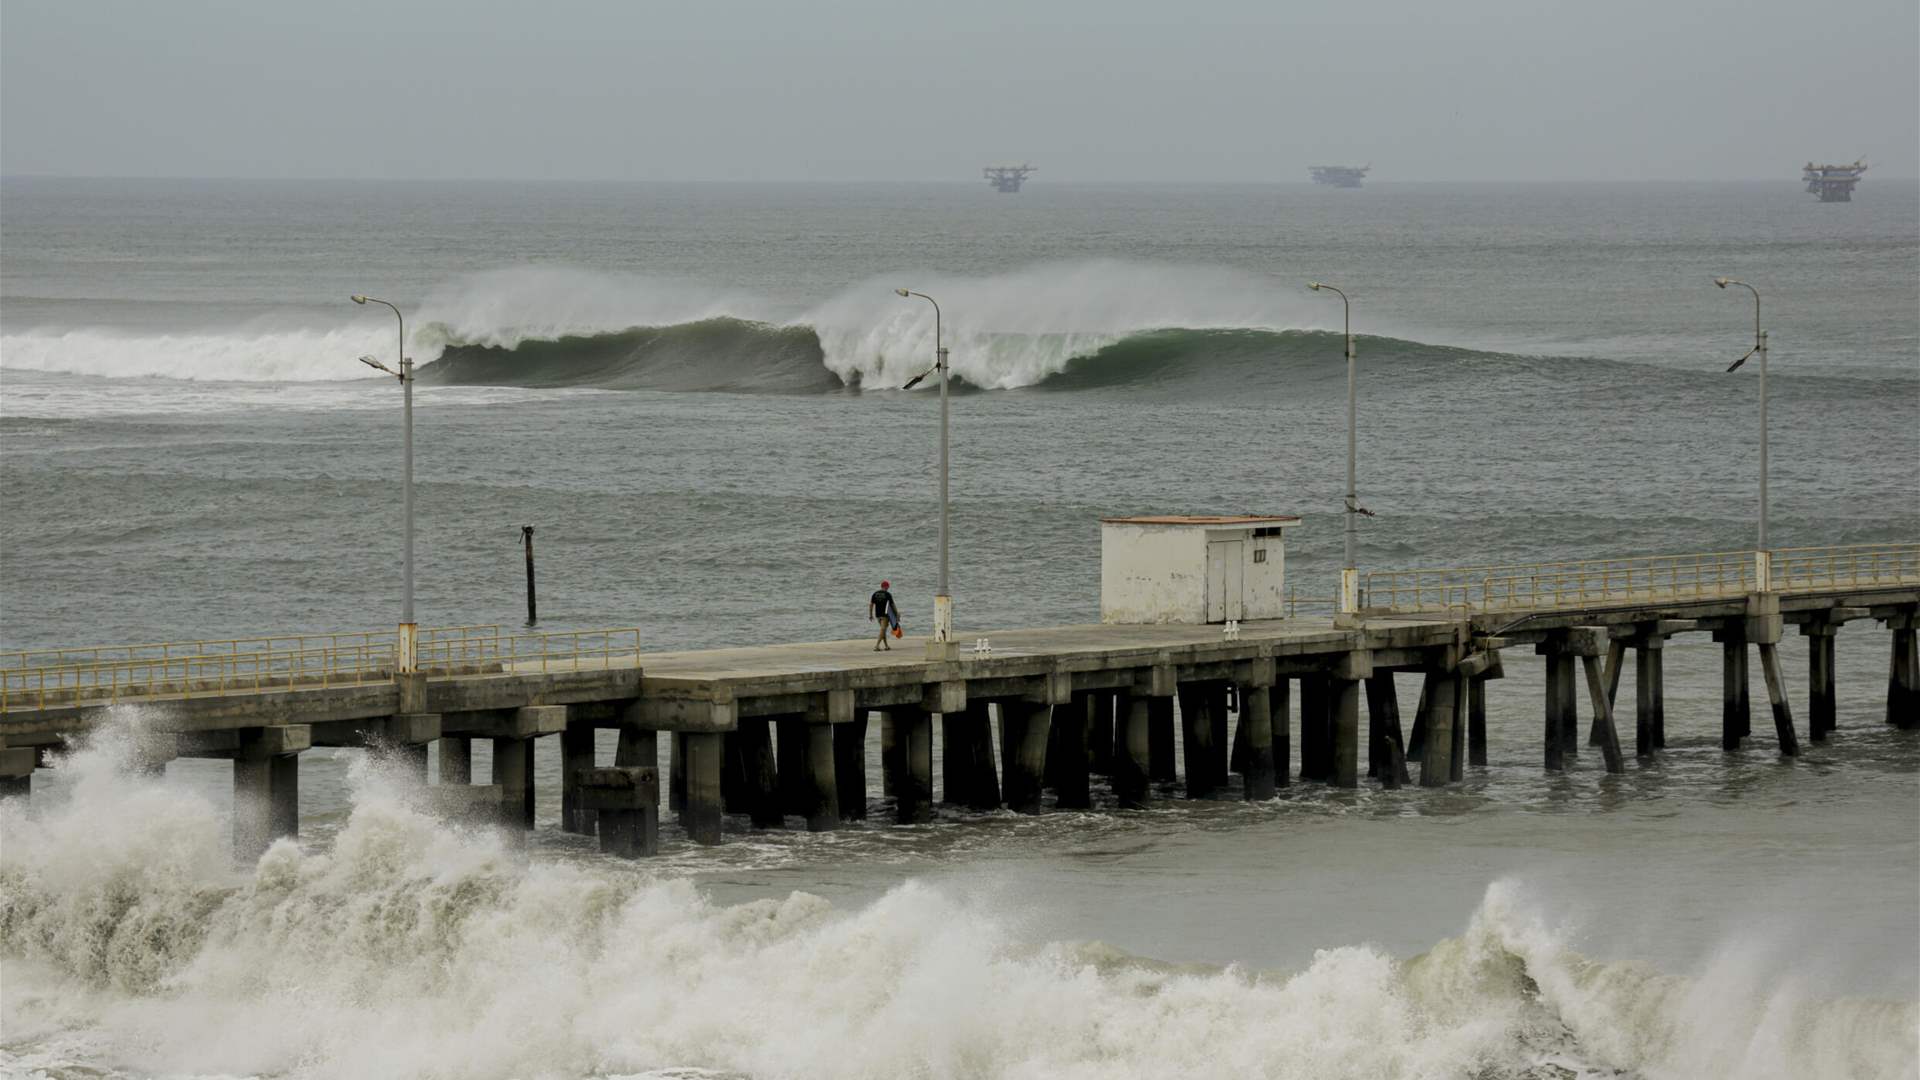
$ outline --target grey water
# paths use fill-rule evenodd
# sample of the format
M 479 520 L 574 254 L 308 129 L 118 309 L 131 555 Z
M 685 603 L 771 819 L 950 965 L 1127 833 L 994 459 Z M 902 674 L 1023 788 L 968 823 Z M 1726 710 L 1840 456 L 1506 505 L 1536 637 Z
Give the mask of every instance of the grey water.
M 398 618 L 399 391 L 354 361 L 395 355 L 392 314 L 346 301 L 364 291 L 401 304 L 417 362 L 418 606 L 423 624 L 519 623 L 521 524 L 537 526 L 542 629 L 636 626 L 655 650 L 860 637 L 867 592 L 888 577 L 911 626 L 927 618 L 935 570 L 936 395 L 894 389 L 931 362 L 932 312 L 895 285 L 935 295 L 953 356 L 953 585 L 960 633 L 1098 619 L 1098 518 L 1124 512 L 1298 512 L 1286 568 L 1301 596 L 1330 596 L 1340 557 L 1346 386 L 1339 300 L 1304 286 L 1323 279 L 1350 292 L 1358 344 L 1360 567 L 1382 569 L 1748 549 L 1754 543 L 1758 372 L 1724 370 L 1753 343 L 1752 296 L 1712 286 L 1717 274 L 1754 283 L 1769 333 L 1773 546 L 1913 542 L 1920 521 L 1920 184 L 1875 179 L 1838 207 L 1783 184 L 1223 186 L 1032 184 L 1016 197 L 969 185 L 572 185 L 4 180 L 0 191 L 0 648 L 381 628 Z M 1784 762 L 1763 732 L 1734 755 L 1720 752 L 1718 647 L 1682 640 L 1667 656 L 1669 753 L 1609 779 L 1591 751 L 1564 777 L 1539 770 L 1540 672 L 1521 656 L 1489 691 L 1491 764 L 1446 793 L 1291 787 L 1269 804 L 1163 802 L 1150 814 L 954 815 L 933 827 L 807 833 L 733 831 L 717 850 L 679 843 L 651 865 L 610 864 L 555 830 L 557 762 L 541 755 L 543 830 L 522 850 L 446 834 L 410 814 L 356 751 L 302 757 L 302 845 L 251 870 L 209 869 L 229 784 L 220 762 L 176 762 L 157 787 L 110 781 L 99 750 L 37 775 L 32 809 L 0 818 L 0 959 L 7 959 L 0 1065 L 84 1074 L 415 1075 L 477 1047 L 468 1075 L 619 1075 L 693 1066 L 750 1075 L 1181 1075 L 1194 1061 L 1266 1075 L 1899 1075 L 1920 1047 L 1920 741 L 1883 723 L 1888 635 L 1868 622 L 1839 635 L 1840 732 Z M 943 1011 L 795 996 L 821 968 L 855 970 L 889 1000 L 944 994 Z M 575 1025 L 539 1045 L 499 1039 L 473 1017 L 534 987 L 530 1014 Z M 154 898 L 140 949 L 93 916 L 133 881 Z M 132 840 L 83 870 L 60 852 L 133 812 Z M 457 895 L 459 918 L 398 932 L 356 905 L 425 911 Z M 1009 1036 L 1013 1003 L 1059 1008 L 1052 1039 Z M 608 1000 L 653 1017 L 646 1036 L 588 1021 Z M 391 1054 L 371 1057 L 320 1021 L 389 1032 Z M 370 985 L 410 997 L 400 1029 L 366 1009 Z M 1783 643 L 1795 713 L 1805 721 L 1805 646 Z M 619 898 L 562 919 L 584 894 Z M 471 980 L 450 990 L 426 957 Z

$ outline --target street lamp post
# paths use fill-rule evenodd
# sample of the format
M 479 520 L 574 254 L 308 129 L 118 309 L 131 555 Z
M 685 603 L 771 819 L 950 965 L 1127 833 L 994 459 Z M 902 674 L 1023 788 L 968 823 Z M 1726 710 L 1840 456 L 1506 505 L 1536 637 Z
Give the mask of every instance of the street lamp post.
M 404 318 L 398 307 L 387 301 L 356 293 L 349 298 L 357 304 L 378 303 L 392 310 L 398 321 L 397 371 L 370 357 L 360 357 L 361 361 L 376 369 L 396 376 L 403 389 L 403 536 L 403 607 L 396 640 L 396 673 L 410 674 L 417 670 L 417 626 L 414 609 L 414 506 L 413 483 L 412 361 L 405 356 Z
M 928 295 L 896 287 L 895 293 L 903 298 L 916 297 L 927 300 L 933 307 L 936 315 L 936 349 L 934 367 L 906 382 L 902 389 L 909 389 L 934 372 L 939 374 L 940 405 L 939 544 L 940 548 L 938 590 L 935 599 L 933 632 L 927 646 L 929 659 L 950 659 L 953 650 L 952 625 L 952 603 L 949 585 L 949 550 L 950 546 L 948 352 L 943 343 L 941 313 L 938 303 Z
M 1354 337 L 1352 332 L 1350 302 L 1344 291 L 1335 286 L 1319 282 L 1309 282 L 1309 289 L 1332 291 L 1341 298 L 1343 303 L 1348 395 L 1347 488 L 1345 499 L 1344 552 L 1345 560 L 1341 576 L 1338 615 L 1351 617 L 1358 614 L 1358 579 L 1355 550 L 1355 517 L 1362 512 L 1358 506 L 1356 484 L 1356 361 Z
M 1716 277 L 1713 282 L 1723 290 L 1732 285 L 1739 285 L 1752 293 L 1754 300 L 1754 323 L 1755 343 L 1751 349 L 1727 368 L 1728 372 L 1735 371 L 1757 353 L 1759 364 L 1759 491 L 1756 559 L 1757 580 L 1761 592 L 1770 590 L 1770 553 L 1768 531 L 1768 443 L 1767 333 L 1761 327 L 1760 294 L 1751 284 L 1726 277 Z

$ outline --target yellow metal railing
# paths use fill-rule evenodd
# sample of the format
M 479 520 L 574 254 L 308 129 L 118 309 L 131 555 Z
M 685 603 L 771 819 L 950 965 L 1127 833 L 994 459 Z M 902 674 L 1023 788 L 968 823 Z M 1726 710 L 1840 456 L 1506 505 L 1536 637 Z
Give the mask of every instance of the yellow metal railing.
M 0 711 L 285 689 L 371 684 L 391 681 L 394 671 L 393 634 L 373 632 L 365 634 L 313 635 L 117 647 L 42 650 L 4 654 L 13 664 L 0 667 Z M 423 631 L 417 658 L 420 671 L 432 677 L 511 671 L 562 671 L 626 666 L 639 662 L 640 631 L 628 628 L 501 635 L 496 627 L 459 627 Z M 262 646 L 311 641 L 330 643 L 307 648 L 270 648 Z M 54 658 L 65 662 L 21 664 L 20 660 Z
M 395 647 L 396 630 L 383 630 L 223 639 L 190 640 L 107 646 L 86 646 L 0 652 L 0 669 L 16 669 L 141 661 L 302 652 L 314 650 L 366 647 L 385 648 L 391 654 Z M 420 642 L 498 639 L 501 633 L 499 625 L 462 626 L 420 628 Z
M 1468 613 L 1569 610 L 1719 599 L 1760 591 L 1761 560 L 1755 551 L 1737 551 L 1503 566 L 1376 571 L 1364 575 L 1363 606 L 1370 610 L 1409 613 L 1446 612 Z M 1920 543 L 1781 550 L 1769 553 L 1767 573 L 1772 591 L 1799 592 L 1877 585 L 1920 585 Z

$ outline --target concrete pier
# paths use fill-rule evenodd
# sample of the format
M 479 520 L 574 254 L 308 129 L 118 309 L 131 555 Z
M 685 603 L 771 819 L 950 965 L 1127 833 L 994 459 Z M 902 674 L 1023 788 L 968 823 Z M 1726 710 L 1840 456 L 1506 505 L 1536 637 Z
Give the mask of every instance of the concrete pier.
M 467 785 L 472 783 L 472 738 L 463 736 L 443 736 L 438 742 L 440 785 Z
M 658 776 L 655 767 L 616 767 L 610 768 L 583 768 L 572 779 L 579 812 L 593 817 L 593 831 L 598 834 L 602 853 L 629 858 L 655 855 L 658 850 Z
M 561 827 L 563 831 L 592 836 L 596 828 L 597 814 L 588 811 L 580 801 L 579 786 L 581 775 L 595 768 L 595 727 L 588 723 L 569 723 L 560 733 L 562 777 Z
M 1123 809 L 1143 809 L 1149 804 L 1149 751 L 1150 697 L 1123 693 L 1119 696 L 1116 714 L 1116 742 L 1111 782 L 1114 795 Z
M 1239 730 L 1246 732 L 1244 757 L 1242 767 L 1244 797 L 1252 802 L 1273 798 L 1276 794 L 1275 759 L 1271 702 L 1271 686 L 1252 683 L 1242 688 Z M 1271 682 L 1270 666 L 1264 677 Z
M 1886 721 L 1904 730 L 1920 726 L 1920 650 L 1920 642 L 1917 638 L 1915 608 L 1909 607 L 1874 612 L 1890 629 L 1891 645 L 1886 714 Z
M 1370 726 L 1376 731 L 1378 742 L 1374 755 L 1377 759 L 1377 767 L 1373 772 L 1384 788 L 1395 789 L 1409 782 L 1405 761 L 1406 754 L 1393 671 L 1379 670 L 1366 680 Z
M 896 818 L 899 824 L 918 824 L 933 821 L 932 716 L 925 708 L 909 705 L 890 710 L 894 725 L 899 761 L 899 775 L 896 781 Z
M 1214 701 L 1210 686 L 1196 684 L 1181 685 L 1177 699 L 1182 728 L 1186 795 L 1193 799 L 1210 798 L 1216 794 L 1224 780 L 1217 760 L 1225 748 L 1216 745 L 1216 726 L 1213 714 Z
M 1456 708 L 1455 675 L 1451 672 L 1436 673 L 1431 681 L 1426 706 L 1427 721 L 1422 756 L 1420 787 L 1438 787 L 1450 783 L 1453 778 L 1453 751 Z
M 1090 741 L 1095 694 L 1082 692 L 1068 705 L 1055 707 L 1049 729 L 1046 770 L 1055 795 L 1055 807 L 1062 810 L 1083 810 L 1091 807 L 1091 773 L 1092 755 Z
M 1808 733 L 1810 741 L 1816 743 L 1825 742 L 1828 733 L 1837 729 L 1837 711 L 1835 657 L 1835 635 L 1841 623 L 1822 618 L 1801 624 L 1800 633 L 1808 639 Z
M 1175 729 L 1176 723 L 1174 698 L 1171 690 L 1164 694 L 1154 694 L 1148 697 L 1149 709 L 1149 777 L 1155 783 L 1172 783 L 1178 779 L 1175 746 Z
M 1329 680 L 1325 675 L 1311 674 L 1299 678 L 1300 718 L 1300 757 L 1299 776 L 1304 781 L 1328 782 L 1332 774 L 1332 759 Z
M 699 844 L 718 844 L 721 839 L 723 814 L 721 787 L 723 752 L 721 734 L 716 732 L 688 732 L 683 739 L 683 761 L 685 772 L 685 805 L 681 815 L 681 823 L 689 838 Z
M 1047 743 L 1054 706 L 1043 703 L 1019 700 L 998 702 L 1001 720 L 1003 791 L 1006 806 L 1017 813 L 1036 814 L 1040 812 Z
M 534 742 L 528 738 L 494 738 L 492 742 L 491 782 L 502 789 L 504 811 L 509 822 L 521 828 L 532 829 L 535 824 Z
M 839 806 L 842 820 L 853 822 L 864 821 L 867 817 L 866 743 L 868 730 L 868 713 L 856 708 L 853 719 L 833 727 L 836 778 L 839 789 Z
M 1735 626 L 1713 632 L 1713 639 L 1722 645 L 1723 671 L 1722 748 L 1727 751 L 1738 750 L 1744 738 L 1750 734 L 1750 710 L 1748 652 L 1744 628 Z
M 311 746 L 311 731 L 307 725 L 287 725 L 242 730 L 232 755 L 234 807 L 233 835 L 236 858 L 247 863 L 257 860 L 277 838 L 298 836 L 298 754 Z

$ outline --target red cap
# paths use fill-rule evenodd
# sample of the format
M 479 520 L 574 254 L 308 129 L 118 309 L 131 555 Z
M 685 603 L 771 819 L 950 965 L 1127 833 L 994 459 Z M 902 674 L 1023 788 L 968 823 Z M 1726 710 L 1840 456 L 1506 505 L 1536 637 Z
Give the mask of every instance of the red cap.
M 881 584 L 881 588 L 885 589 L 890 588 L 890 582 L 884 580 Z

